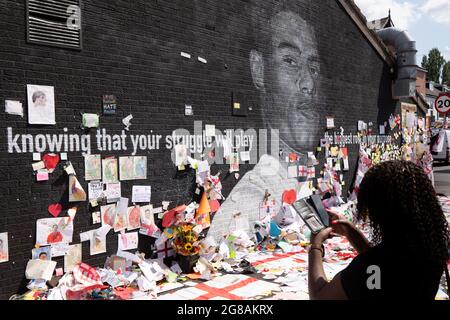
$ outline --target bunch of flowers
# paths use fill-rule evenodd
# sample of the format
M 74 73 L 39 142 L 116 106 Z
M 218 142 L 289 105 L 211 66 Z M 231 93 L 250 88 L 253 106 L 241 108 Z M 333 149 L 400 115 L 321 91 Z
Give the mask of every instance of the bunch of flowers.
M 198 254 L 200 250 L 200 242 L 199 235 L 193 230 L 196 225 L 189 223 L 182 223 L 176 226 L 175 226 L 173 242 L 174 250 L 179 254 L 186 256 L 190 256 Z

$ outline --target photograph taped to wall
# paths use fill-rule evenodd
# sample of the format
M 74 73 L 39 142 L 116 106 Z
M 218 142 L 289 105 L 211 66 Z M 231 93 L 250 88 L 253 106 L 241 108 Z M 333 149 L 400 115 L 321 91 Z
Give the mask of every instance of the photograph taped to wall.
M 51 260 L 52 257 L 51 252 L 51 246 L 45 246 L 41 247 L 32 249 L 32 259 L 49 260 Z
M 63 217 L 61 218 L 50 218 L 38 219 L 36 223 L 37 228 L 36 239 L 36 244 L 42 245 L 46 245 L 56 243 L 68 243 L 72 242 L 73 230 L 73 220 L 69 217 Z
M 54 91 L 54 87 L 50 86 L 31 85 L 27 85 L 28 105 L 28 124 L 41 124 L 54 125 L 56 124 L 55 117 L 55 106 Z
M 101 166 L 102 162 L 101 159 L 101 155 L 85 155 L 85 179 L 86 181 L 97 180 L 101 180 L 102 178 L 102 173 Z
M 102 179 L 104 183 L 114 183 L 119 181 L 118 174 L 118 166 L 117 159 L 115 158 L 107 158 L 102 160 L 102 175 L 103 179 Z
M 0 263 L 7 262 L 9 261 L 9 256 L 8 237 L 8 233 L 6 232 L 2 233 L 0 233 Z

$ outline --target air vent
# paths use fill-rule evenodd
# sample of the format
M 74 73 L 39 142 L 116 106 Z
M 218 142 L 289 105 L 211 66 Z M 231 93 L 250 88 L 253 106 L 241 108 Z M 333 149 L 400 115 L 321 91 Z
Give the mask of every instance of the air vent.
M 27 40 L 29 43 L 53 46 L 74 49 L 82 49 L 81 34 L 81 0 L 27 0 Z

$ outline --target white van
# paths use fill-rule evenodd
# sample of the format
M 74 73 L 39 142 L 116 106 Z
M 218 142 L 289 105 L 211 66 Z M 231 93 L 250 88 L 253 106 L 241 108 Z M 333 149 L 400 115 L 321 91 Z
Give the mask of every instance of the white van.
M 432 152 L 433 158 L 436 161 L 443 161 L 447 163 L 450 162 L 450 129 L 446 129 L 445 131 L 445 135 L 443 135 L 444 140 L 442 148 L 439 148 L 440 152 Z

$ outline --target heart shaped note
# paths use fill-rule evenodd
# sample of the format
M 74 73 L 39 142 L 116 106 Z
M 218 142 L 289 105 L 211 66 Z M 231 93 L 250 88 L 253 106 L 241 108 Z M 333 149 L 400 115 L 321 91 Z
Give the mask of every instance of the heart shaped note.
M 62 210 L 62 205 L 58 203 L 55 203 L 48 206 L 48 211 L 52 216 L 56 218 L 61 212 Z
M 291 205 L 295 202 L 297 197 L 294 189 L 290 189 L 292 190 L 288 190 L 284 191 L 282 198 L 282 201 L 287 204 Z

